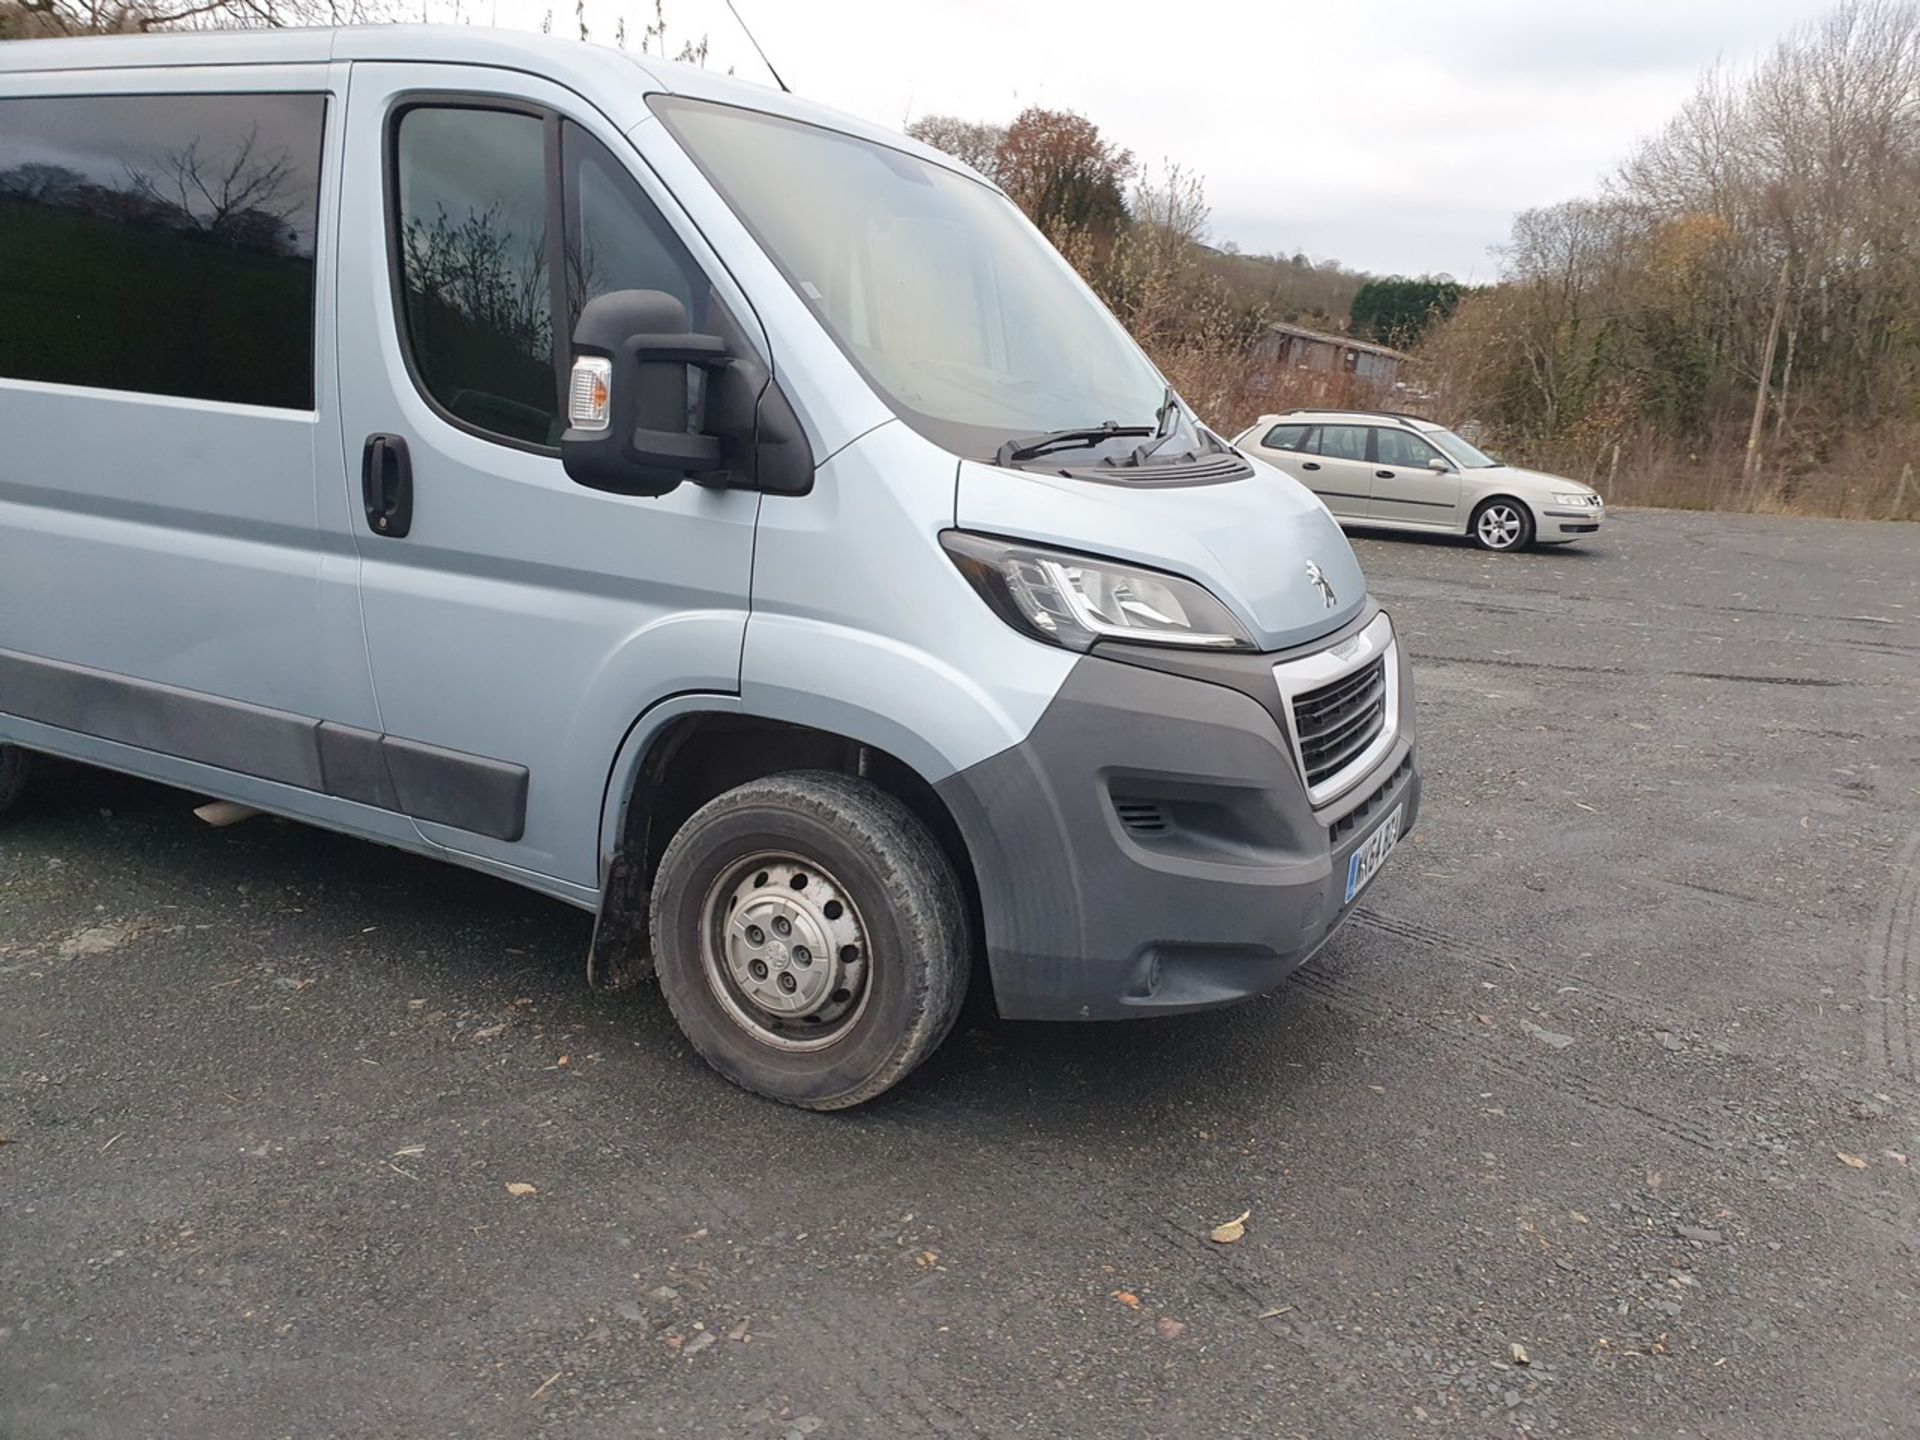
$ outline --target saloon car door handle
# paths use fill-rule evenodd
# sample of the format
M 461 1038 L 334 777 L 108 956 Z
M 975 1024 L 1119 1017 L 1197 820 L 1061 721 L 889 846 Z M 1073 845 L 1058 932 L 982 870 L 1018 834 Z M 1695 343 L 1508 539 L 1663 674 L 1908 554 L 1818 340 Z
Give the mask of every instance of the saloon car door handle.
M 1387 469 L 1383 469 L 1375 471 L 1375 478 L 1388 479 L 1395 478 L 1395 472 Z
M 370 528 L 376 533 L 389 538 L 403 538 L 410 530 L 413 501 L 413 492 L 410 454 L 405 439 L 399 435 L 375 434 L 369 436 L 364 446 L 362 476 L 363 499 Z
M 1302 469 L 1310 471 L 1317 471 L 1322 467 L 1316 462 L 1303 462 Z

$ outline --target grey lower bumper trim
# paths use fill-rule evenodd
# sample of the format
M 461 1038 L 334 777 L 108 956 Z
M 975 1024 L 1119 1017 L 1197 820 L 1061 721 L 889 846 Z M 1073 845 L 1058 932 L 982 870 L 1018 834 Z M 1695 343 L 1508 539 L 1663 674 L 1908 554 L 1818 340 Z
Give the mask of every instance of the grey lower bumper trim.
M 1026 740 L 937 784 L 956 821 L 974 866 L 997 1005 L 1008 1019 L 1114 1019 L 1208 1008 L 1270 990 L 1320 945 L 1347 914 L 1345 883 L 1352 854 L 1398 806 L 1403 834 L 1414 828 L 1420 796 L 1409 707 L 1395 745 L 1350 798 L 1317 810 L 1310 805 L 1290 746 L 1272 713 L 1245 688 L 1090 656 L 1079 662 Z M 1270 690 L 1273 656 L 1245 656 L 1244 669 L 1263 672 Z
M 397 812 L 510 842 L 524 832 L 528 771 L 522 766 L 161 683 L 0 649 L 0 712 L 83 734 Z

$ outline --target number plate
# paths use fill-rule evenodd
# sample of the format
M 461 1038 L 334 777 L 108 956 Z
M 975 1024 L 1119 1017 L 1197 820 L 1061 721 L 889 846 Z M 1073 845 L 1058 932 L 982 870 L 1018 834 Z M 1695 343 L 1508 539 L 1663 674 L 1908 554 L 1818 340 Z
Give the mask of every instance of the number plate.
M 1344 903 L 1351 903 L 1357 895 L 1371 880 L 1397 844 L 1402 822 L 1402 806 L 1397 806 L 1385 819 L 1351 854 Z

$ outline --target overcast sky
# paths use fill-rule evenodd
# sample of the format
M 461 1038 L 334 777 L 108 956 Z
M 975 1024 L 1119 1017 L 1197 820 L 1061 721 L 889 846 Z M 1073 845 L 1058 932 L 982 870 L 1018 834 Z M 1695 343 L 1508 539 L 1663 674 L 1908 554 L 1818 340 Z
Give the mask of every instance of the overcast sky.
M 1581 195 L 1673 111 L 1709 64 L 1749 64 L 1790 29 L 1829 10 L 1831 0 L 1438 0 L 957 0 L 735 0 L 770 57 L 796 93 L 894 128 L 934 111 L 1004 122 L 1030 103 L 1080 110 L 1149 165 L 1170 157 L 1205 175 L 1215 242 L 1233 241 L 1247 251 L 1299 250 L 1374 271 L 1492 277 L 1488 247 L 1504 238 L 1514 211 Z M 756 80 L 767 75 L 721 0 L 664 0 L 671 42 L 705 33 L 714 67 Z M 595 39 L 611 42 L 614 20 L 625 14 L 635 47 L 654 0 L 586 0 Z M 550 0 L 462 0 L 465 14 L 536 28 Z M 572 23 L 572 0 L 557 0 L 554 31 Z

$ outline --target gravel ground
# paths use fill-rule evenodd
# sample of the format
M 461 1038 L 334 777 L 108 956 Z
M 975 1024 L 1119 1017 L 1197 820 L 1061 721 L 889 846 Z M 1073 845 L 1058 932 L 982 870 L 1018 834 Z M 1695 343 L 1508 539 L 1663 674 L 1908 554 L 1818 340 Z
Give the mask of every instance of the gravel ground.
M 1011 1025 L 977 1005 L 940 1055 L 890 1098 L 838 1117 L 789 1112 L 729 1088 L 680 1044 L 656 992 L 597 998 L 582 987 L 587 918 L 495 882 L 289 823 L 204 827 L 177 791 L 53 766 L 0 835 L 0 1280 L 0 1436 L 816 1436 L 1914 1436 L 1920 1396 L 1920 527 L 1632 512 L 1585 549 L 1497 558 L 1449 542 L 1361 539 L 1362 562 L 1415 652 L 1428 807 L 1348 929 L 1275 996 L 1210 1016 L 1108 1027 Z M 1244 1239 L 1215 1245 L 1208 1232 L 1247 1210 Z

